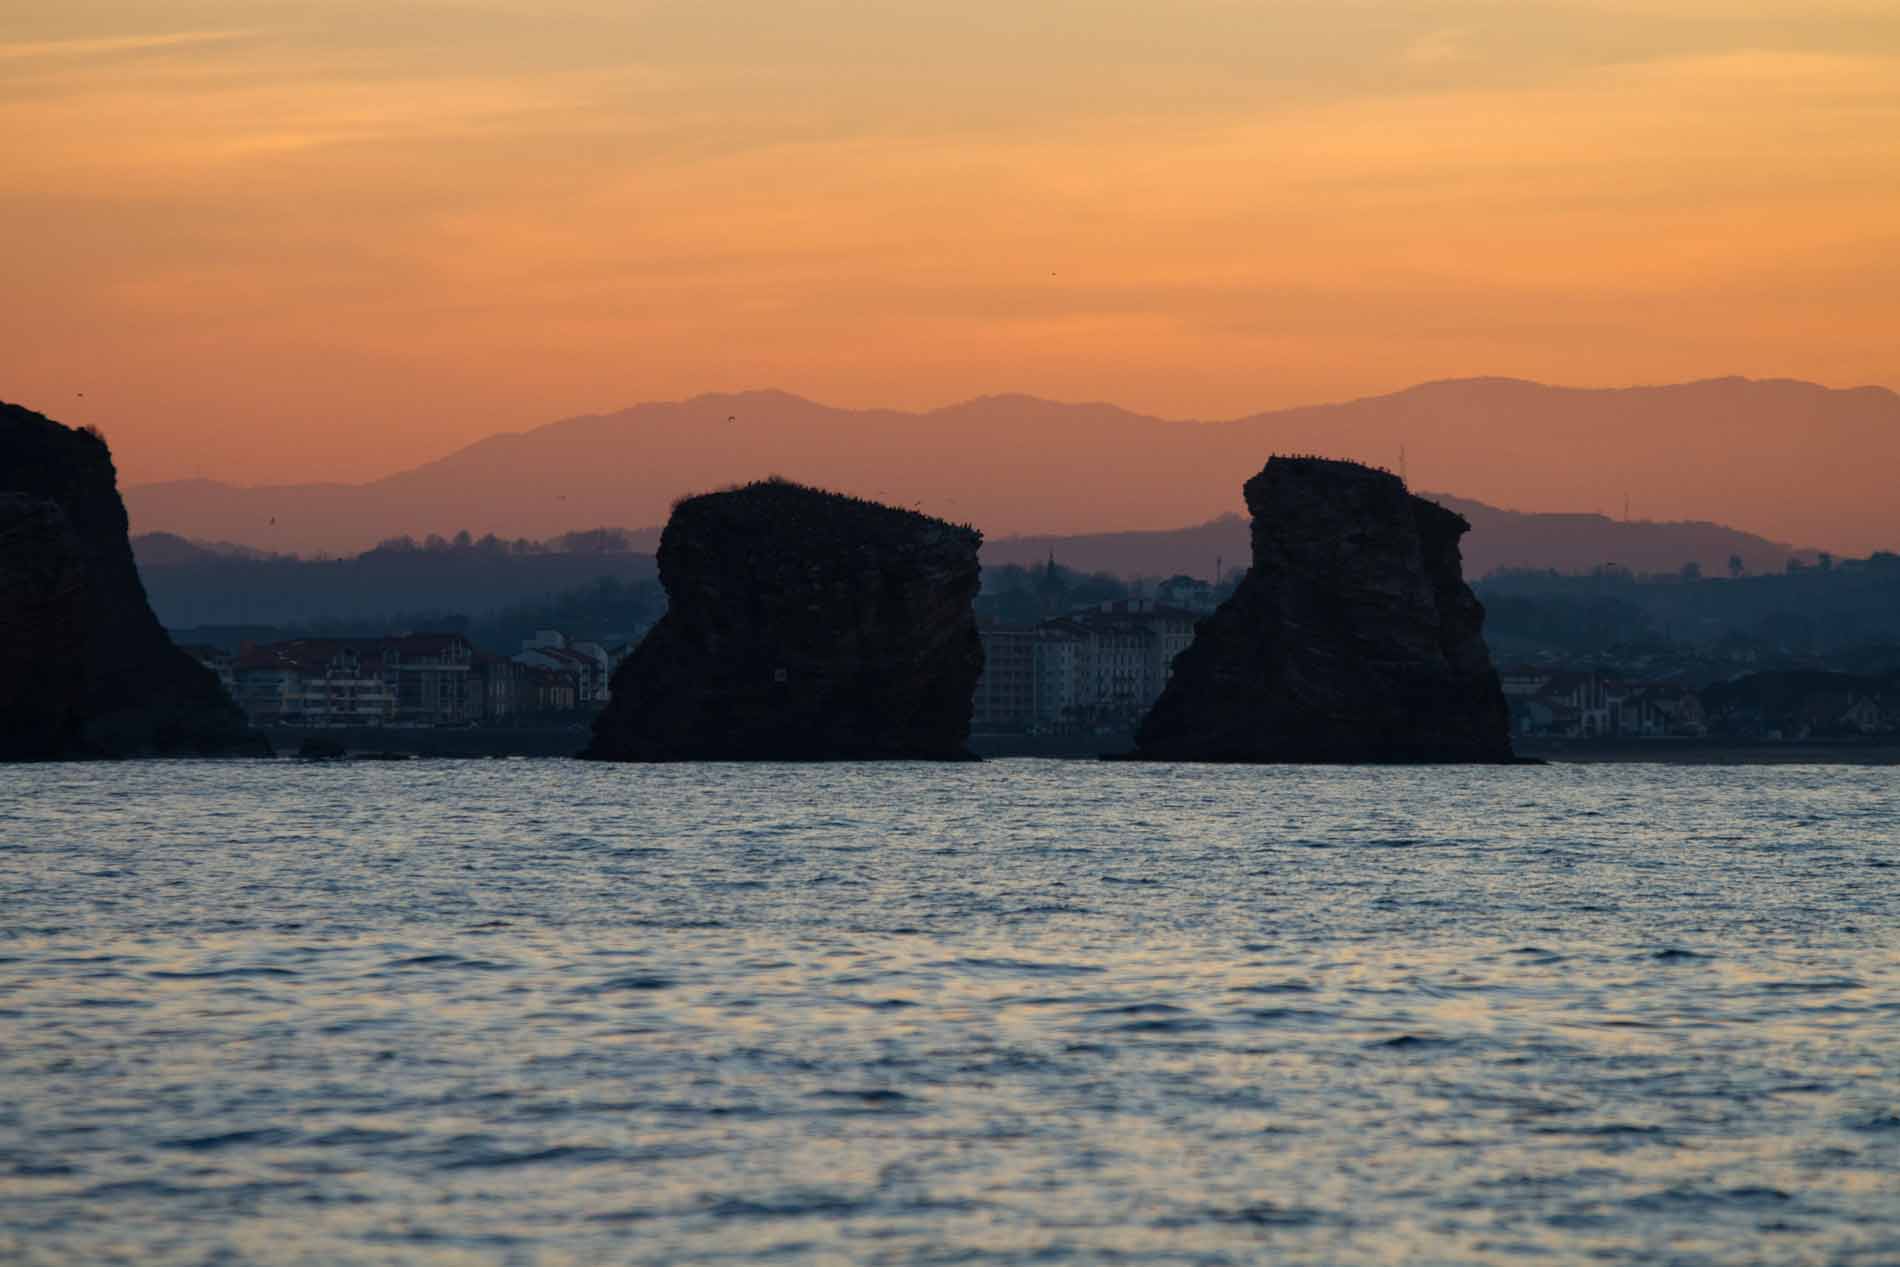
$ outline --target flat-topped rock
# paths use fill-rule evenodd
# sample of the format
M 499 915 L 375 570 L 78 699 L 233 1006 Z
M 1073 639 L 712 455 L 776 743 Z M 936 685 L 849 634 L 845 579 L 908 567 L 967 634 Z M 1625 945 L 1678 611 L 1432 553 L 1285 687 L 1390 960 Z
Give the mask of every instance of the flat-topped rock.
M 974 689 L 984 661 L 972 605 L 979 586 L 979 532 L 917 513 L 773 479 L 679 502 L 663 532 L 656 560 L 670 609 L 611 679 L 611 702 L 597 720 L 587 757 L 608 761 L 966 759 Z
M 1135 756 L 1142 759 L 1245 762 L 1502 762 L 1512 760 L 1506 703 L 1482 636 L 1483 608 L 1463 579 L 1458 540 L 1469 527 L 1463 517 L 1408 492 L 1397 476 L 1353 463 L 1313 458 L 1275 458 L 1243 489 L 1252 518 L 1252 569 L 1228 602 L 1199 625 L 1194 643 L 1176 658 L 1167 688 L 1137 733 Z

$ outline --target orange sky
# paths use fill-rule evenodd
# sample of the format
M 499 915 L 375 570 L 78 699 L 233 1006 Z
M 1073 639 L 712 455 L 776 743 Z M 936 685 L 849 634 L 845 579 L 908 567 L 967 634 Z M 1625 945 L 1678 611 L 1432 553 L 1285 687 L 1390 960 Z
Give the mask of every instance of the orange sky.
M 1597 386 L 1739 374 L 1900 385 L 1900 6 L 1889 0 L 838 0 L 66 0 L 0 17 L 0 396 L 107 430 L 128 483 L 193 475 L 261 482 L 370 478 L 490 433 L 645 400 L 772 385 L 842 405 L 927 406 L 991 391 L 1106 400 L 1169 416 L 1223 416 L 1479 373 Z

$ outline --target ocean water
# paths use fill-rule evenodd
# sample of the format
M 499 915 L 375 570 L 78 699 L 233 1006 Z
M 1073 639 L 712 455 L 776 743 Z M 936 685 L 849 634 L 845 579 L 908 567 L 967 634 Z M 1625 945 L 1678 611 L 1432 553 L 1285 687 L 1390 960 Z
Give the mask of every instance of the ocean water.
M 14 767 L 0 771 L 0 1261 L 23 1264 L 1371 1263 L 1900 1263 L 1900 772 L 1866 768 L 1605 766 L 1490 769 L 1244 769 L 1014 761 L 968 766 L 612 767 L 557 760 L 324 765 L 285 762 Z

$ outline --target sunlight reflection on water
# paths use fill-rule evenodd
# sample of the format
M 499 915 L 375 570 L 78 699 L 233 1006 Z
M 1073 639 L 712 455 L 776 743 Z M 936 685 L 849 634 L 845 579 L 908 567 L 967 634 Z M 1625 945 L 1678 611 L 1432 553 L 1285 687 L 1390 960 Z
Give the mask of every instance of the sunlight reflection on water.
M 1900 990 L 1895 775 L 1880 769 L 1564 767 L 1541 769 L 1214 769 L 1013 761 L 965 767 L 605 767 L 558 761 L 318 766 L 236 763 L 11 768 L 0 786 L 0 1259 L 27 1263 L 1102 1262 L 1900 1262 Z

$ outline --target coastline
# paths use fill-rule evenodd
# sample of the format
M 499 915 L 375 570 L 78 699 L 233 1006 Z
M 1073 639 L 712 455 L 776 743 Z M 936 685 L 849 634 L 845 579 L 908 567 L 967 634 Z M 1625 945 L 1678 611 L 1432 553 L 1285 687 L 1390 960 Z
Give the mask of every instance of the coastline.
M 1882 736 L 1859 740 L 1769 741 L 1680 739 L 1518 740 L 1517 757 L 1554 764 L 1788 765 L 1900 766 L 1900 739 Z M 412 727 L 271 727 L 263 730 L 279 757 L 296 757 L 305 738 L 330 739 L 354 757 L 388 754 L 430 758 L 571 757 L 585 747 L 590 731 L 586 723 L 559 726 L 434 728 Z M 970 752 L 983 759 L 1023 758 L 1093 760 L 1132 750 L 1132 732 L 1068 735 L 974 734 L 969 739 Z
M 1622 739 L 1518 741 L 1517 752 L 1520 757 L 1534 757 L 1555 764 L 1783 765 L 1900 766 L 1900 740 L 1888 735 L 1859 740 L 1759 741 L 1724 739 Z
M 577 724 L 528 727 L 428 727 L 378 726 L 332 727 L 278 726 L 260 728 L 279 757 L 296 758 L 306 739 L 335 743 L 351 758 L 391 755 L 426 758 L 576 757 L 589 740 L 591 724 Z

